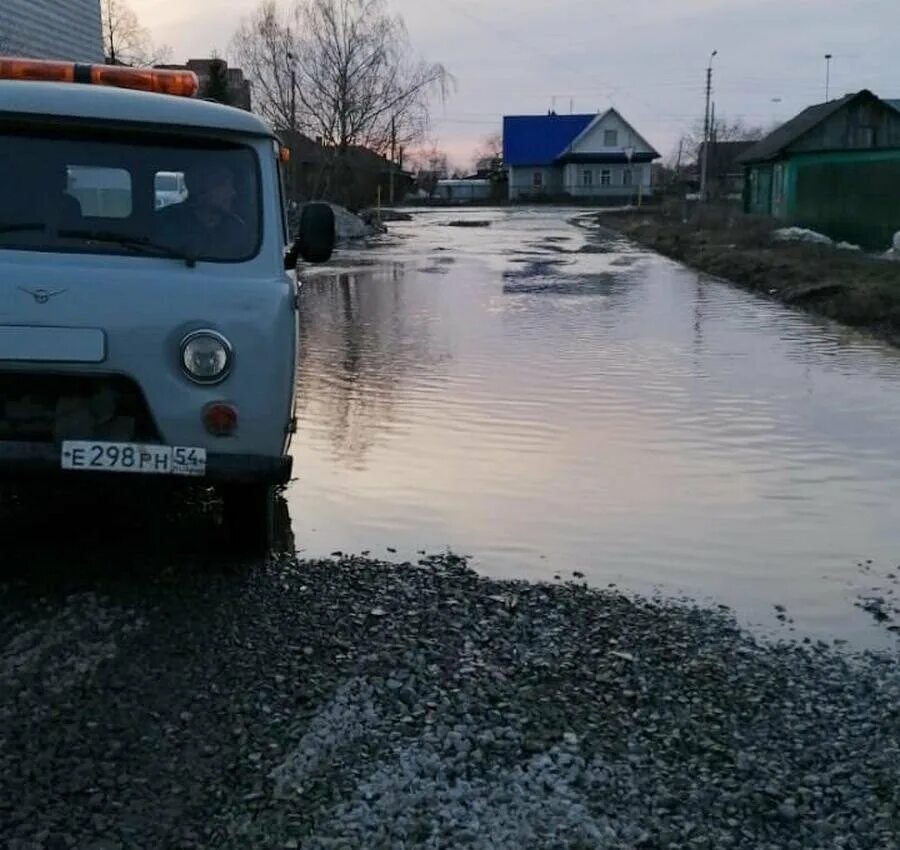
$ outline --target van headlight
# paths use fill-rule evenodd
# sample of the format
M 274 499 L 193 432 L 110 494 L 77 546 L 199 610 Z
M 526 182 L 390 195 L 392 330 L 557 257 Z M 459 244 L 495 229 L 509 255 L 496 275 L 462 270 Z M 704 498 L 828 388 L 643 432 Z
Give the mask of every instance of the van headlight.
M 209 330 L 198 330 L 187 335 L 181 342 L 181 358 L 182 366 L 187 376 L 196 383 L 211 384 L 219 382 L 225 378 L 231 369 L 233 358 L 233 350 L 227 339 L 219 333 Z

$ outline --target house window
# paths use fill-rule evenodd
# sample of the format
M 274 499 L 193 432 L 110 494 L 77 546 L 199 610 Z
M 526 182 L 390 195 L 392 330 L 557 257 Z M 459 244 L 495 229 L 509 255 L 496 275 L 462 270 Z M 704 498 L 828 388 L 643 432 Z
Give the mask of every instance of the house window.
M 611 186 L 611 171 L 608 169 L 602 169 L 601 172 L 601 178 L 600 180 L 601 186 Z
M 593 184 L 593 174 L 592 170 L 588 169 L 583 172 L 583 187 L 591 187 Z
M 543 172 L 539 171 L 535 171 L 533 174 L 533 187 L 536 189 L 541 189 L 543 185 Z
M 623 170 L 622 179 L 623 186 L 631 186 L 633 181 L 632 171 L 629 167 Z
M 604 130 L 604 147 L 614 147 L 618 146 L 618 135 L 617 130 Z

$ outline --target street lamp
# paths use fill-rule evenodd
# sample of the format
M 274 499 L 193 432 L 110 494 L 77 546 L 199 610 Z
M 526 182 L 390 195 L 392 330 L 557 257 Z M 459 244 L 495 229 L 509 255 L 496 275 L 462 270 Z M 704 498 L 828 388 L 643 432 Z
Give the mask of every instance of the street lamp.
M 833 55 L 829 53 L 825 54 L 826 66 L 826 75 L 825 98 L 826 104 L 829 100 L 830 86 L 830 66 Z
M 710 136 L 710 105 L 712 86 L 712 71 L 713 59 L 717 56 L 718 50 L 713 50 L 710 55 L 707 71 L 706 82 L 706 102 L 704 126 L 704 135 L 702 151 L 701 178 L 700 197 L 702 202 L 707 200 L 707 179 L 708 151 Z

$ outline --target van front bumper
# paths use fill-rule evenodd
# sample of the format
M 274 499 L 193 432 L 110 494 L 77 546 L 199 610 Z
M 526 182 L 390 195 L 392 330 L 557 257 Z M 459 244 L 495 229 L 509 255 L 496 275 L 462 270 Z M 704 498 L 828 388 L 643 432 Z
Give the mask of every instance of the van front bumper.
M 198 477 L 185 477 L 170 475 L 145 475 L 137 476 L 186 482 L 234 483 L 265 483 L 274 485 L 285 484 L 290 480 L 292 468 L 292 458 L 288 456 L 271 456 L 217 453 L 207 451 L 206 475 Z M 0 441 L 0 478 L 8 478 L 55 475 L 77 478 L 96 475 L 126 477 L 123 473 L 70 471 L 62 469 L 61 448 L 54 444 L 32 442 Z

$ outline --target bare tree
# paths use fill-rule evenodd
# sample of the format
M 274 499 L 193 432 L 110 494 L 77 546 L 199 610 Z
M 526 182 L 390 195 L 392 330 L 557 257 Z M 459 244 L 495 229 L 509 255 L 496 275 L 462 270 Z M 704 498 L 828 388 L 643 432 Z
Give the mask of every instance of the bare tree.
M 756 141 L 762 138 L 768 132 L 764 128 L 747 124 L 742 118 L 730 119 L 726 117 L 717 118 L 710 129 L 710 139 L 714 143 L 737 141 Z M 703 141 L 704 123 L 701 118 L 682 136 L 676 149 L 669 158 L 672 167 L 689 165 L 698 161 Z
M 431 197 L 436 189 L 439 180 L 447 178 L 450 172 L 450 167 L 448 157 L 435 143 L 428 147 L 424 147 L 414 152 L 409 159 L 409 167 L 415 178 L 415 184 L 417 188 L 424 191 Z
M 324 146 L 340 155 L 359 145 L 382 154 L 408 147 L 423 137 L 427 129 L 430 99 L 436 95 L 445 96 L 452 81 L 444 66 L 423 61 L 414 55 L 402 17 L 390 15 L 386 0 L 296 0 L 287 11 L 274 0 L 265 0 L 243 23 L 231 44 L 234 57 L 254 84 L 256 103 L 267 118 L 281 128 L 294 128 L 322 139 Z
M 488 170 L 494 170 L 499 168 L 502 163 L 503 151 L 503 137 L 501 132 L 496 132 L 490 134 L 484 138 L 476 150 L 473 157 L 473 164 L 476 171 L 484 168 Z
M 254 89 L 254 108 L 278 129 L 297 129 L 296 98 L 296 71 L 295 58 L 298 48 L 294 37 L 298 22 L 296 8 L 286 12 L 275 0 L 263 0 L 255 10 L 243 20 L 231 43 L 230 52 L 235 64 L 241 67 Z
M 147 67 L 167 61 L 171 52 L 170 48 L 164 45 L 155 46 L 148 30 L 141 25 L 137 16 L 125 0 L 102 0 L 101 12 L 104 52 L 107 59 L 111 64 L 120 64 Z

